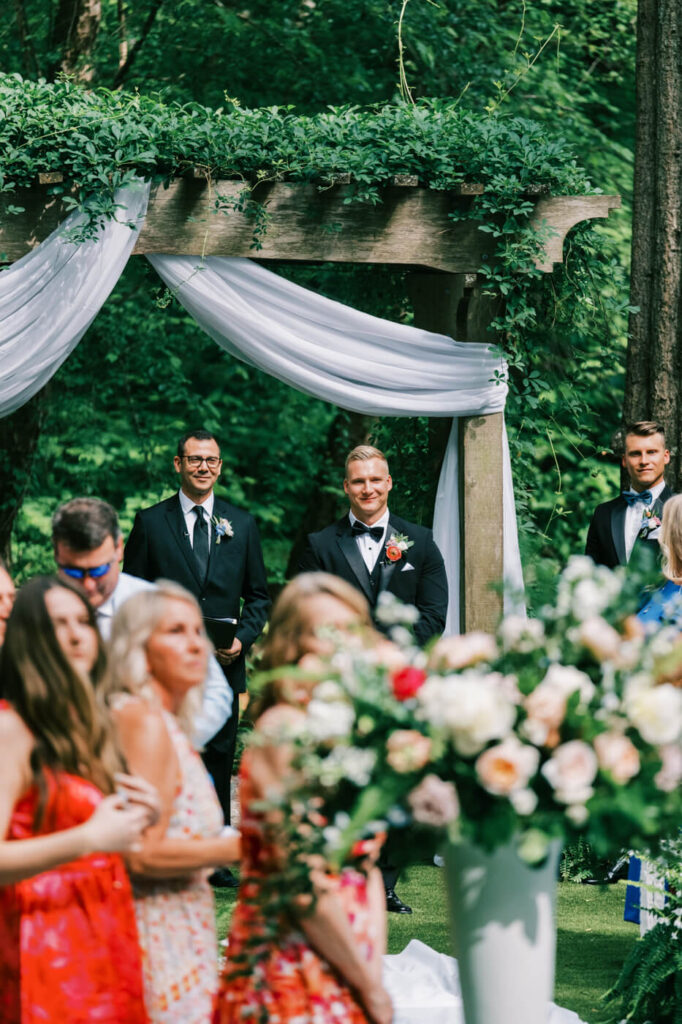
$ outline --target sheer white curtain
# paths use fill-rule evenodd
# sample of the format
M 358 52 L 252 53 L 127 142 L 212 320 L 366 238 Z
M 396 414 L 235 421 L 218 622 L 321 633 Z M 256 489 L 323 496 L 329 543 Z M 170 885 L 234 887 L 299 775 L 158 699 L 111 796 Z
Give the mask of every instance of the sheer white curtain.
M 445 558 L 451 594 L 447 631 L 457 633 L 459 620 L 459 508 L 457 450 L 457 417 L 504 411 L 507 386 L 494 380 L 504 372 L 504 365 L 485 344 L 458 343 L 451 338 L 375 318 L 306 290 L 245 259 L 151 256 L 150 262 L 201 327 L 232 356 L 258 367 L 302 391 L 357 412 L 378 415 L 455 417 L 438 487 L 433 532 Z M 149 186 L 141 184 L 118 194 L 119 217 L 105 226 L 96 239 L 76 246 L 65 237 L 82 219 L 74 214 L 39 247 L 0 274 L 0 417 L 15 411 L 46 383 L 74 348 L 115 285 L 134 246 L 146 212 Z M 504 581 L 518 593 L 523 590 L 508 447 L 504 435 Z
M 508 387 L 494 375 L 504 374 L 504 364 L 485 344 L 455 342 L 452 338 L 376 318 L 304 289 L 245 259 L 183 257 L 160 255 L 149 257 L 150 262 L 199 325 L 231 355 L 261 369 L 300 390 L 356 412 L 379 415 L 459 417 L 503 411 Z M 455 418 L 438 488 L 433 532 L 445 559 L 450 588 L 447 632 L 458 632 L 460 555 L 457 449 L 457 422 Z M 523 588 L 508 447 L 504 434 L 504 527 L 505 581 L 517 593 Z
M 73 214 L 39 246 L 17 262 L 0 272 L 0 416 L 5 416 L 21 407 L 49 380 L 72 351 L 93 320 L 118 280 L 133 248 L 145 217 L 150 185 L 140 182 L 138 186 L 119 191 L 115 199 L 120 208 L 116 221 L 109 221 L 94 240 L 78 244 L 71 243 L 65 235 L 83 222 L 83 215 Z

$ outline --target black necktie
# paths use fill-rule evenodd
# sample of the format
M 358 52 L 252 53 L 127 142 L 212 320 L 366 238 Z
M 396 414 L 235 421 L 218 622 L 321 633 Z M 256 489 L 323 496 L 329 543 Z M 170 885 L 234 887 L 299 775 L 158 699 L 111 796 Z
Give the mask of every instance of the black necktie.
M 373 539 L 380 542 L 384 532 L 384 528 L 380 526 L 369 526 L 357 520 L 352 525 L 352 532 L 354 536 L 360 536 L 364 534 L 370 534 Z
M 203 507 L 199 505 L 195 505 L 193 510 L 196 516 L 193 539 L 193 551 L 202 581 L 205 578 L 208 564 L 209 551 L 208 532 L 208 528 Z
M 622 492 L 622 496 L 629 506 L 641 502 L 647 505 L 652 505 L 653 497 L 651 491 L 647 490 L 638 493 L 630 491 Z

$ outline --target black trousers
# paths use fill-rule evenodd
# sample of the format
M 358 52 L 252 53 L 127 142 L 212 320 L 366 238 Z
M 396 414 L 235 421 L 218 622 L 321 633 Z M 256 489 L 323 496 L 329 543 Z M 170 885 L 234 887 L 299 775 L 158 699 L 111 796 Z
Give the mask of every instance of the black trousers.
M 233 696 L 232 713 L 225 724 L 206 746 L 202 754 L 205 767 L 213 779 L 214 786 L 224 815 L 225 824 L 231 824 L 231 780 L 235 754 L 237 733 L 239 718 L 239 692 L 233 687 Z

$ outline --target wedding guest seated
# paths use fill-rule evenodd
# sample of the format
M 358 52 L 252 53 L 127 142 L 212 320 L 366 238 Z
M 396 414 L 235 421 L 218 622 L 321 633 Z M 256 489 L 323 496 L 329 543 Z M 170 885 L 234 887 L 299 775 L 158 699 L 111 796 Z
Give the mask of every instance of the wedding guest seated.
M 254 710 L 256 743 L 243 754 L 240 786 L 243 844 L 242 883 L 229 937 L 228 955 L 217 998 L 212 1024 L 237 1024 L 247 1020 L 265 1019 L 286 1024 L 302 1021 L 320 1024 L 390 1024 L 393 1013 L 390 999 L 382 984 L 382 956 L 385 950 L 386 923 L 384 890 L 379 869 L 368 866 L 367 874 L 346 868 L 335 878 L 322 867 L 310 868 L 310 885 L 315 894 L 314 910 L 293 905 L 274 919 L 263 908 L 262 893 L 279 875 L 288 855 L 287 849 L 272 843 L 270 827 L 277 823 L 264 818 L 258 802 L 282 791 L 282 782 L 291 768 L 292 748 L 281 738 L 286 729 L 300 721 L 312 684 L 283 677 L 267 684 Z M 295 664 L 304 656 L 325 651 L 323 627 L 371 629 L 368 605 L 363 596 L 347 582 L 325 573 L 302 574 L 286 586 L 276 603 L 264 647 L 263 668 L 274 669 Z M 259 964 L 254 971 L 247 961 L 255 943 L 260 946 Z
M 13 606 L 15 595 L 15 587 L 11 577 L 8 572 L 4 562 L 0 558 L 0 648 L 3 645 L 7 621 Z
M 104 671 L 104 655 L 91 606 L 70 584 L 39 576 L 21 588 L 8 621 L 1 661 L 0 744 L 2 751 L 2 785 L 0 789 L 0 1020 L 5 1024 L 96 1021 L 100 1024 L 144 1024 L 148 1021 L 143 999 L 143 980 L 132 893 L 121 854 L 134 850 L 144 829 L 159 813 L 155 794 L 144 783 L 119 774 L 122 762 L 92 687 Z
M 217 984 L 217 947 L 212 890 L 206 878 L 216 866 L 237 861 L 240 841 L 235 829 L 223 836 L 223 815 L 213 786 L 201 759 L 190 743 L 195 715 L 201 706 L 201 683 L 205 677 L 209 648 L 196 598 L 177 584 L 161 580 L 155 588 L 132 596 L 118 610 L 112 622 L 109 675 L 102 688 L 117 727 L 117 733 L 129 767 L 157 787 L 162 802 L 160 820 L 145 833 L 139 849 L 127 858 L 133 877 L 140 942 L 144 950 L 145 997 L 152 1024 L 207 1024 Z

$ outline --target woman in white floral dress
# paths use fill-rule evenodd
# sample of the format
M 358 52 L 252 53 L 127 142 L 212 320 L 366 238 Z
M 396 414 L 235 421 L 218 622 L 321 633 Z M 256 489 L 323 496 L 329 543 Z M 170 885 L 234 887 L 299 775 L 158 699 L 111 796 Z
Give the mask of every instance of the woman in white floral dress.
M 213 896 L 206 877 L 214 868 L 237 860 L 240 842 L 235 833 L 224 835 L 222 814 L 211 780 L 189 740 L 194 709 L 198 708 L 209 649 L 200 612 L 193 597 L 175 584 L 163 582 L 154 590 L 135 595 L 118 611 L 112 627 L 110 675 L 103 688 L 114 718 L 128 766 L 157 786 L 163 804 L 160 823 L 148 830 L 138 852 L 128 858 L 133 884 L 145 979 L 145 999 L 152 1024 L 207 1024 L 217 983 L 217 956 Z

